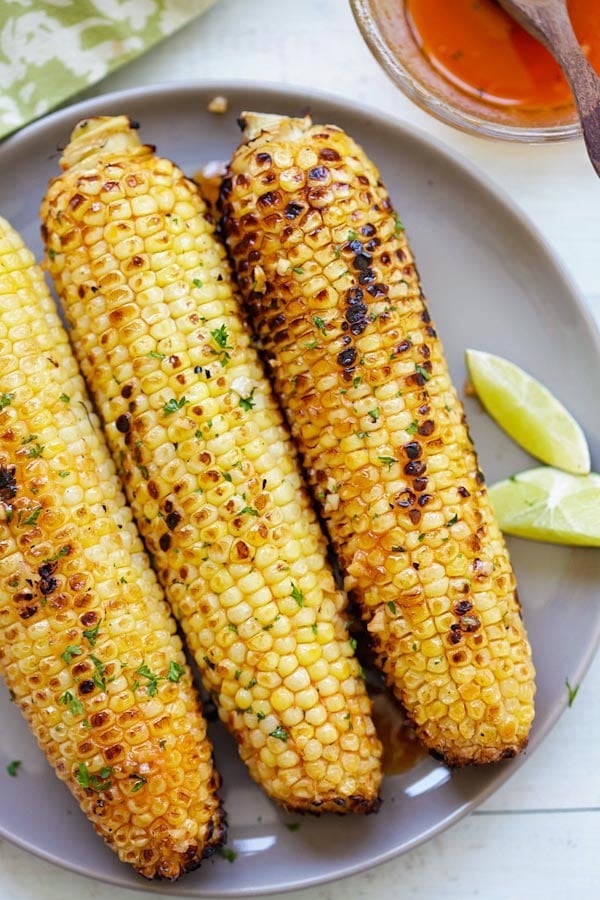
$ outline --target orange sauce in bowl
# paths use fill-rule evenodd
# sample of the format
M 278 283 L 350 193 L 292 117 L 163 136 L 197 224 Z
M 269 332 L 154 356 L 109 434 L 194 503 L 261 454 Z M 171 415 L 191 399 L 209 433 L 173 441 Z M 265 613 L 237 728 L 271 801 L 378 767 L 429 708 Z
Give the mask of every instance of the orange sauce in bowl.
M 567 83 L 557 64 L 548 52 L 504 11 L 495 0 L 405 0 L 408 23 L 416 43 L 432 67 L 456 88 L 489 104 L 526 110 L 545 108 L 557 108 L 573 103 Z M 600 0 L 568 0 L 567 4 L 576 35 L 593 67 L 600 73 Z

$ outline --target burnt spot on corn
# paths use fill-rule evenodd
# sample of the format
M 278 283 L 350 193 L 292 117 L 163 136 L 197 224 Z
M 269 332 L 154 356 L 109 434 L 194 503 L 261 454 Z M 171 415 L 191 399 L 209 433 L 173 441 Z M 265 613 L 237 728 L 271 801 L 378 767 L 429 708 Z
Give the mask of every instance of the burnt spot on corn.
M 16 471 L 16 466 L 10 466 L 0 465 L 0 500 L 5 503 L 15 498 L 17 492 Z

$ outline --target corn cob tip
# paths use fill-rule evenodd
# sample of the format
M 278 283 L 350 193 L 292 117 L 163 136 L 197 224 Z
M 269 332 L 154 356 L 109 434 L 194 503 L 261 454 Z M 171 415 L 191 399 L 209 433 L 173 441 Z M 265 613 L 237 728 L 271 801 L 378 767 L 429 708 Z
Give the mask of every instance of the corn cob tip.
M 85 165 L 99 153 L 108 156 L 121 154 L 126 151 L 131 152 L 144 149 L 136 132 L 140 125 L 126 116 L 100 116 L 83 119 L 76 125 L 71 134 L 70 140 L 60 161 L 60 166 L 64 171 Z
M 238 122 L 243 132 L 246 142 L 250 142 L 256 139 L 261 133 L 268 132 L 278 133 L 282 138 L 289 139 L 306 131 L 313 125 L 310 117 L 294 118 L 281 115 L 255 112 L 243 112 L 239 118 Z

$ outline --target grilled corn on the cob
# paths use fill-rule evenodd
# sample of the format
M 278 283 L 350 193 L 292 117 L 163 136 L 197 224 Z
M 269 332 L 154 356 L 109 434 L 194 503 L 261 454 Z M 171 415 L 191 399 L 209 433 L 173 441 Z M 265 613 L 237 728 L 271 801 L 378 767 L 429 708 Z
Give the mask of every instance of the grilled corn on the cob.
M 221 189 L 224 230 L 248 310 L 272 363 L 274 381 L 351 589 L 359 601 L 379 664 L 427 746 L 453 764 L 491 761 L 514 754 L 525 745 L 533 716 L 534 672 L 507 551 L 495 521 L 459 401 L 452 386 L 442 348 L 426 307 L 404 230 L 372 163 L 343 130 L 302 120 L 247 114 L 247 141 L 237 150 Z
M 63 156 L 64 175 L 52 182 L 43 209 L 49 266 L 71 327 L 74 344 L 117 458 L 137 521 L 203 677 L 252 774 L 271 796 L 289 808 L 369 811 L 377 808 L 381 752 L 370 715 L 370 705 L 346 629 L 343 595 L 336 588 L 324 554 L 324 540 L 301 483 L 291 445 L 271 390 L 249 341 L 231 285 L 228 267 L 199 193 L 175 165 L 142 146 L 127 119 L 109 118 L 81 122 Z
M 196 865 L 223 841 L 224 820 L 216 790 L 219 780 L 212 766 L 212 752 L 175 625 L 124 502 L 112 462 L 87 403 L 78 367 L 39 268 L 10 225 L 0 218 L 0 672 L 57 775 L 68 785 L 99 834 L 125 860 L 146 876 L 172 879 Z

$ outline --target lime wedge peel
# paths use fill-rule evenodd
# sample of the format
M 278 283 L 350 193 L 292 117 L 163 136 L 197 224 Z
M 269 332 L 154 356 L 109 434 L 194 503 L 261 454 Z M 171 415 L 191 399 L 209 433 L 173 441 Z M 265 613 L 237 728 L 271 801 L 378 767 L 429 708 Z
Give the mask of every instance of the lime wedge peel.
M 571 473 L 585 475 L 590 472 L 590 452 L 584 433 L 573 417 L 545 386 L 513 363 L 501 357 L 486 352 L 469 349 L 464 352 L 470 381 L 486 411 L 513 440 L 534 457 L 547 464 Z
M 499 526 L 503 532 L 520 537 L 546 542 L 579 546 L 600 547 L 600 475 L 594 473 L 582 476 L 575 476 L 551 467 L 540 467 L 523 472 L 493 485 L 488 491 L 495 510 Z

